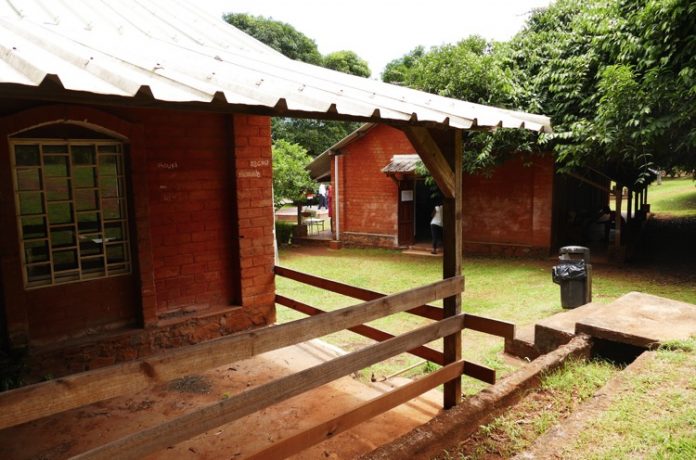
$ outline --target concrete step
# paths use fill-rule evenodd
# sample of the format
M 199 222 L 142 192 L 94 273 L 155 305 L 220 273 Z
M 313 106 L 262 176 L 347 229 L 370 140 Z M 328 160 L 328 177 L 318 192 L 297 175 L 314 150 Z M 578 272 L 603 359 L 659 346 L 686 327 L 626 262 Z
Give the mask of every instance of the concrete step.
M 505 351 L 510 354 L 529 359 L 549 352 L 568 342 L 578 333 L 584 333 L 596 338 L 646 349 L 651 349 L 666 341 L 687 339 L 696 334 L 696 305 L 689 304 L 638 292 L 631 292 L 608 304 L 592 302 L 577 308 L 561 312 L 539 321 L 535 325 L 517 328 L 515 338 L 505 343 Z

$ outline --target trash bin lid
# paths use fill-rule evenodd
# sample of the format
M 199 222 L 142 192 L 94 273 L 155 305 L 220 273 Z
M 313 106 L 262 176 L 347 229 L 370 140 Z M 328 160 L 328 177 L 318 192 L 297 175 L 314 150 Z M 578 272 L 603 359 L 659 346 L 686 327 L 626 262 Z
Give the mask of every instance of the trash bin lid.
M 589 255 L 590 253 L 590 249 L 586 247 L 580 246 L 565 246 L 560 248 L 559 253 L 562 254 L 585 254 Z

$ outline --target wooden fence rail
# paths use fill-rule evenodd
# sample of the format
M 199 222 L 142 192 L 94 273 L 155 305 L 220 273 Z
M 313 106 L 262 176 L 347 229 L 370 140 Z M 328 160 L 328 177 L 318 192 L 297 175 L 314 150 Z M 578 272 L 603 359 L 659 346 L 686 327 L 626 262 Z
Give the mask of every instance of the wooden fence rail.
M 464 315 L 460 314 L 370 346 L 299 372 L 250 389 L 232 397 L 96 448 L 75 457 L 77 459 L 97 459 L 110 460 L 114 458 L 135 459 L 177 443 L 297 395 L 424 344 L 460 331 L 464 325 Z M 323 318 L 325 314 L 306 319 Z
M 494 370 L 471 362 L 464 361 L 466 365 L 463 370 L 463 374 L 490 384 L 495 384 L 496 375 Z M 309 315 L 314 315 L 326 313 L 326 312 L 317 308 L 289 298 L 280 295 L 276 295 L 276 303 L 280 304 Z M 394 335 L 388 333 L 366 325 L 360 325 L 347 329 L 353 332 L 368 338 L 381 342 L 394 337 Z M 425 346 L 420 346 L 406 352 L 440 365 L 444 365 L 444 358 L 443 353 Z M 498 321 L 486 318 L 476 317 L 472 319 L 472 315 L 464 314 L 464 327 L 466 328 L 467 321 L 475 325 L 482 326 L 486 325 L 485 321 L 492 321 L 493 326 L 497 326 Z
M 124 394 L 135 392 L 153 385 L 196 372 L 200 372 L 229 363 L 252 357 L 265 352 L 299 343 L 371 321 L 395 313 L 415 308 L 428 302 L 461 293 L 463 289 L 463 277 L 453 277 L 408 291 L 379 298 L 349 307 L 280 325 L 237 333 L 210 341 L 169 351 L 147 358 L 68 376 L 6 392 L 0 394 L 0 429 L 57 413 Z
M 386 294 L 381 293 L 353 286 L 336 281 L 300 272 L 284 267 L 276 266 L 275 271 L 276 275 L 326 290 L 350 297 L 365 301 L 373 300 L 384 297 Z M 443 312 L 442 308 L 429 305 L 421 305 L 406 312 L 434 320 L 440 320 L 444 318 Z
M 361 423 L 381 414 L 422 394 L 448 381 L 461 376 L 465 371 L 467 364 L 463 360 L 448 365 L 415 381 L 402 386 L 371 400 L 361 404 L 357 407 L 343 414 L 327 420 L 301 432 L 279 440 L 267 448 L 257 452 L 245 458 L 251 460 L 277 459 L 294 455 L 311 446 L 333 437 Z

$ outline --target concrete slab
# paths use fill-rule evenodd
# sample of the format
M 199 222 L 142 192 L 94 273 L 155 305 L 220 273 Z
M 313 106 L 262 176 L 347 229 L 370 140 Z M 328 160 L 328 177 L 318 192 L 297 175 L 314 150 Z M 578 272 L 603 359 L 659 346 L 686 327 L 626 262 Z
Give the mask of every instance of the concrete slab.
M 577 308 L 568 310 L 555 314 L 536 323 L 534 330 L 534 344 L 537 350 L 542 354 L 548 353 L 561 345 L 568 343 L 575 334 L 575 326 L 578 321 L 606 308 L 606 305 L 598 302 L 592 302 Z
M 696 305 L 689 304 L 643 293 L 631 292 L 614 301 L 605 308 L 601 308 L 582 318 L 578 319 L 575 328 L 575 333 L 585 333 L 594 337 L 645 348 L 653 348 L 666 341 L 687 339 L 692 336 L 696 335 Z

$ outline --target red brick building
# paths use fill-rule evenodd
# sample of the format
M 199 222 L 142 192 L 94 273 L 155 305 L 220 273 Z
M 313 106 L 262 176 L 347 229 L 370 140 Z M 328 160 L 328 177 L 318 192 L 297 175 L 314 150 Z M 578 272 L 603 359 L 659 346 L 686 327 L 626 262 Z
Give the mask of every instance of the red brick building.
M 382 125 L 366 124 L 316 159 L 309 168 L 314 176 L 321 180 L 331 179 L 334 200 L 336 237 L 345 243 L 389 248 L 404 247 L 431 240 L 429 224 L 434 203 L 432 191 L 414 171 L 416 151 L 403 131 Z M 608 199 L 593 188 L 566 176 L 559 179 L 551 155 L 520 155 L 489 171 L 475 175 L 465 174 L 463 178 L 463 229 L 464 251 L 468 253 L 534 254 L 547 255 L 553 247 L 568 240 L 563 218 L 574 209 L 596 210 Z
M 275 322 L 272 174 L 270 116 L 330 118 L 387 123 L 413 130 L 446 122 L 448 130 L 501 126 L 541 131 L 551 129 L 547 117 L 472 105 L 292 61 L 220 20 L 202 13 L 186 2 L 167 2 L 166 7 L 125 0 L 108 5 L 108 14 L 97 14 L 105 4 L 88 0 L 50 3 L 25 0 L 21 9 L 0 3 L 0 43 L 5 51 L 0 58 L 0 298 L 0 344 L 3 351 L 23 349 L 41 365 L 41 373 L 80 371 L 141 357 L 165 348 L 194 343 L 244 329 Z
M 3 301 L 8 338 L 13 347 L 30 344 L 34 347 L 101 334 L 109 338 L 98 345 L 75 345 L 85 359 L 71 364 L 76 367 L 100 365 L 147 354 L 156 349 L 190 343 L 274 321 L 274 298 L 270 118 L 261 116 L 212 114 L 160 109 L 135 109 L 53 104 L 17 110 L 0 118 L 0 135 L 10 141 L 0 144 L 1 204 L 0 221 L 5 237 L 0 241 Z

